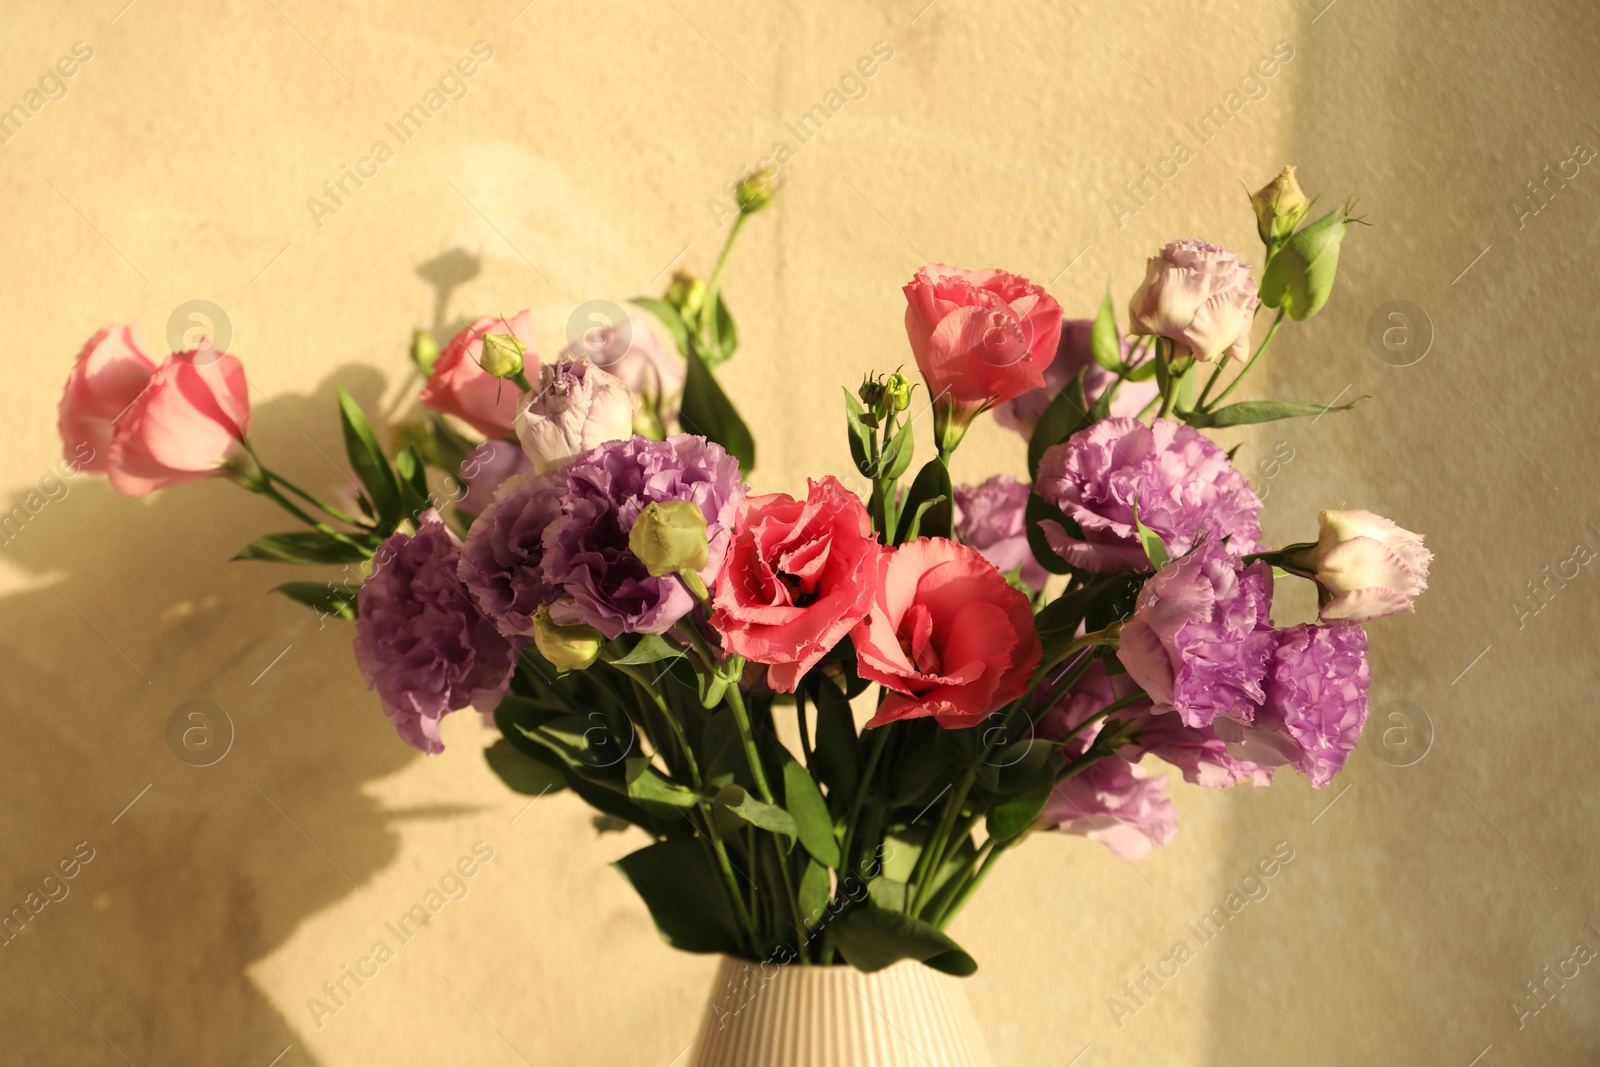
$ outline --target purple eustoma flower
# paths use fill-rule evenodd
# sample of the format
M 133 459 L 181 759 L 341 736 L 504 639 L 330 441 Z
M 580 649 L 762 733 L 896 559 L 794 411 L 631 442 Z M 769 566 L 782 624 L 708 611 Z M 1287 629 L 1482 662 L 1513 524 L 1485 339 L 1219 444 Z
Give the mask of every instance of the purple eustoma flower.
M 1035 492 L 1078 524 L 1084 539 L 1070 535 L 1057 521 L 1040 523 L 1052 548 L 1073 566 L 1097 572 L 1150 569 L 1137 533 L 1134 517 L 1160 536 L 1170 557 L 1185 555 L 1202 537 L 1226 542 L 1229 551 L 1240 556 L 1260 550 L 1259 500 L 1221 448 L 1191 427 L 1157 417 L 1149 428 L 1132 418 L 1113 418 L 1099 422 L 1043 453 Z
M 515 649 L 476 608 L 456 578 L 461 545 L 432 508 L 420 515 L 416 535 L 397 533 L 388 538 L 373 557 L 374 569 L 358 593 L 358 617 L 354 647 L 356 662 L 370 688 L 378 690 L 386 713 L 404 740 L 424 752 L 440 753 L 439 719 L 470 704 L 482 710 L 494 707 L 508 686 L 516 657 Z
M 561 512 L 560 503 L 566 480 L 534 475 L 516 477 L 504 483 L 472 525 L 462 551 L 457 573 L 463 585 L 504 637 L 527 636 L 532 626 L 532 618 L 537 609 L 553 600 L 559 591 L 546 581 L 542 567 L 545 531 Z
M 1030 487 L 1005 475 L 996 475 L 977 486 L 958 486 L 954 488 L 955 532 L 959 541 L 976 549 L 1003 574 L 1020 569 L 1022 582 L 1035 591 L 1043 589 L 1049 574 L 1035 559 L 1027 540 L 1025 516 Z
M 1097 840 L 1125 859 L 1142 859 L 1154 845 L 1167 845 L 1176 833 L 1176 816 L 1164 778 L 1126 760 L 1121 749 L 1081 770 L 1055 786 L 1038 817 L 1041 825 Z M 1134 692 L 1125 677 L 1111 678 L 1096 663 L 1037 720 L 1036 735 L 1050 739 L 1062 739 L 1126 692 Z M 1068 760 L 1086 753 L 1107 722 L 1102 718 L 1084 727 L 1062 745 Z
M 1265 697 L 1263 685 L 1277 641 L 1271 626 L 1272 573 L 1265 561 L 1245 565 L 1216 541 L 1206 541 L 1189 554 L 1169 563 L 1143 585 L 1132 618 L 1121 629 L 1118 656 L 1133 681 L 1150 694 L 1156 712 L 1175 711 L 1186 727 L 1206 728 L 1221 716 L 1249 723 Z
M 1339 622 L 1323 625 L 1296 625 L 1278 632 L 1278 639 L 1266 685 L 1266 701 L 1249 725 L 1219 722 L 1219 731 L 1241 755 L 1267 765 L 1287 764 L 1306 775 L 1313 787 L 1322 788 L 1329 784 L 1359 740 L 1368 714 L 1368 686 L 1370 679 L 1365 631 L 1358 623 Z
M 560 624 L 588 623 L 612 640 L 624 632 L 664 633 L 694 606 L 694 597 L 676 576 L 653 577 L 629 549 L 629 533 L 640 512 L 652 502 L 691 501 L 699 506 L 707 522 L 709 561 L 699 575 L 707 583 L 714 581 L 725 554 L 737 508 L 744 495 L 738 464 L 722 447 L 699 436 L 679 434 L 660 441 L 638 437 L 606 442 L 579 454 L 565 473 L 568 486 L 560 501 L 562 515 L 545 533 L 544 577 L 565 595 L 551 607 L 551 619 Z

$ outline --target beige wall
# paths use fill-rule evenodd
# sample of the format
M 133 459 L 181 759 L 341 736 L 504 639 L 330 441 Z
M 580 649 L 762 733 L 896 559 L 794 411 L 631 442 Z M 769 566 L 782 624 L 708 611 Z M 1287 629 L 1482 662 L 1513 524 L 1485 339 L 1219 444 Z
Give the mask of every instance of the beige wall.
M 1192 233 L 1259 255 L 1241 193 L 1290 159 L 1327 203 L 1355 193 L 1373 226 L 1351 233 L 1342 286 L 1324 315 L 1284 335 L 1253 390 L 1312 400 L 1374 394 L 1356 414 L 1275 426 L 1247 437 L 1241 463 L 1293 450 L 1270 480 L 1267 531 L 1279 543 L 1305 536 L 1319 506 L 1368 506 L 1427 533 L 1438 560 L 1418 616 L 1373 625 L 1375 725 L 1334 790 L 1178 791 L 1179 838 L 1136 867 L 1081 839 L 1036 839 L 1002 868 L 953 932 L 982 962 L 969 990 L 1001 1064 L 1439 1063 L 1578 1064 L 1600 1055 L 1600 966 L 1587 966 L 1522 1030 L 1510 1000 L 1581 941 L 1600 950 L 1593 701 L 1600 579 L 1586 569 L 1521 626 L 1511 602 L 1580 541 L 1598 549 L 1592 270 L 1600 179 L 1589 166 L 1522 226 L 1508 201 L 1580 141 L 1600 147 L 1596 15 L 1588 4 L 1441 3 L 933 3 L 720 6 L 703 0 L 607 4 L 521 0 L 377 9 L 286 0 L 10 5 L 0 46 L 0 103 L 10 105 L 80 39 L 95 55 L 0 153 L 7 417 L 0 425 L 7 510 L 55 464 L 54 402 L 76 345 L 102 323 L 137 317 L 154 347 L 173 308 L 200 297 L 228 310 L 255 389 L 258 445 L 301 481 L 335 485 L 334 383 L 394 407 L 410 395 L 405 339 L 439 313 L 424 263 L 475 258 L 479 271 L 450 288 L 443 318 L 531 306 L 548 351 L 578 304 L 644 292 L 675 257 L 704 272 L 720 239 L 707 198 L 781 138 L 795 151 L 779 207 L 751 227 L 728 288 L 745 344 L 725 378 L 761 433 L 761 486 L 786 489 L 847 464 L 837 386 L 906 361 L 898 287 L 925 259 L 1013 268 L 1086 315 L 1108 281 L 1125 296 L 1151 248 Z M 354 672 L 345 632 L 263 592 L 289 570 L 223 562 L 248 537 L 280 523 L 272 508 L 216 483 L 130 503 L 83 476 L 0 549 L 0 670 L 9 759 L 0 780 L 0 906 L 10 908 L 81 841 L 95 857 L 0 958 L 0 1027 L 8 1063 L 241 1064 L 475 1063 L 669 1064 L 688 1042 L 712 964 L 665 949 L 633 894 L 604 865 L 635 842 L 596 835 L 570 796 L 523 808 L 483 767 L 471 717 L 451 720 L 443 757 L 424 760 L 397 742 Z M 320 1028 L 305 1004 L 481 840 L 495 850 L 469 890 Z M 453 102 L 319 229 L 305 205 L 479 39 L 495 54 Z M 1280 39 L 1295 57 L 1147 206 L 1118 226 L 1105 201 L 1173 143 Z M 238 736 L 215 767 L 185 767 L 166 747 L 168 717 L 193 698 L 226 708 Z M 1385 366 L 1363 340 L 1373 309 L 1400 298 L 1427 310 L 1436 339 L 1415 367 Z M 895 54 L 820 134 L 805 144 L 785 130 L 881 39 Z M 1209 945 L 1185 931 L 1281 840 L 1295 857 Z M 1424 708 L 1435 737 L 1422 762 L 1397 768 L 1376 742 L 1396 699 Z M 1183 938 L 1196 957 L 1120 1027 L 1106 1002 Z M 1018 442 L 986 426 L 958 456 L 959 475 L 1021 468 Z

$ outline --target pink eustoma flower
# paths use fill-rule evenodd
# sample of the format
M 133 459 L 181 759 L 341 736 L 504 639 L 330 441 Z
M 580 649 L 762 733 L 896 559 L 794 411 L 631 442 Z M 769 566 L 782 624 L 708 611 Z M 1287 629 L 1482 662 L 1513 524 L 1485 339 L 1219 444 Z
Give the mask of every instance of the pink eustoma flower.
M 858 657 L 858 673 L 891 689 L 867 726 L 871 727 L 906 718 L 933 717 L 943 727 L 955 729 L 975 726 L 996 709 L 1023 695 L 1042 654 L 1028 598 L 1016 589 L 975 549 L 940 538 L 922 538 L 885 552 L 880 560 L 877 598 L 869 617 L 857 626 L 852 636 Z
M 489 374 L 480 364 L 484 336 L 491 334 L 515 336 L 525 349 L 524 372 L 530 381 L 537 377 L 538 360 L 530 312 L 524 309 L 510 318 L 482 317 L 459 332 L 439 355 L 419 396 L 420 403 L 426 408 L 460 418 L 487 437 L 510 439 L 515 437 L 513 427 L 519 408 L 520 392 L 515 384 Z
M 105 467 L 112 487 L 125 496 L 136 497 L 210 476 L 238 454 L 248 431 L 251 411 L 244 367 L 235 356 L 203 350 L 172 354 L 155 372 L 115 425 Z
M 712 626 L 723 635 L 727 648 L 752 662 L 768 664 L 768 684 L 777 691 L 794 692 L 801 677 L 868 615 L 876 595 L 881 548 L 875 538 L 869 515 L 859 499 L 831 476 L 810 483 L 805 501 L 779 494 L 747 498 L 741 508 L 724 564 L 714 588 Z
M 140 348 L 136 324 L 107 327 L 94 334 L 79 351 L 58 406 L 58 426 L 66 458 L 83 471 L 105 473 L 114 424 L 149 382 L 157 366 Z

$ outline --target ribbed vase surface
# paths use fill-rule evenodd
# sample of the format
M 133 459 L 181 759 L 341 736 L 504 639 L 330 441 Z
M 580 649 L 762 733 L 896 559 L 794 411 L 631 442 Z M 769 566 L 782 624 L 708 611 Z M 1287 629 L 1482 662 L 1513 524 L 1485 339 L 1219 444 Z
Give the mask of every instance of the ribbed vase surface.
M 849 967 L 763 964 L 724 957 L 715 978 L 705 1014 L 689 1060 L 694 1067 L 993 1067 L 961 981 L 909 960 L 868 975 Z

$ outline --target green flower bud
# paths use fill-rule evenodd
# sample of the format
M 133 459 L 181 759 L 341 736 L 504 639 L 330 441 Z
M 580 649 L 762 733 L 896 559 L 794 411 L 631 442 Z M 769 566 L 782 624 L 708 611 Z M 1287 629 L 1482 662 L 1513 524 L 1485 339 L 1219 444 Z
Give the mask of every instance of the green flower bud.
M 886 405 L 892 412 L 904 411 L 909 406 L 913 383 L 900 373 L 896 372 L 888 376 L 883 385 L 883 394 Z
M 858 389 L 858 396 L 863 406 L 870 411 L 879 407 L 884 403 L 885 395 L 885 387 L 882 381 L 873 377 L 866 377 Z
M 705 283 L 681 268 L 675 274 L 664 294 L 664 299 L 677 310 L 686 322 L 694 321 L 703 305 L 705 296 Z
M 647 568 L 650 575 L 660 577 L 683 571 L 699 571 L 708 565 L 709 553 L 705 519 L 699 505 L 689 501 L 652 502 L 643 509 L 634 523 L 629 536 L 629 549 Z
M 584 624 L 565 626 L 554 623 L 549 616 L 548 608 L 540 607 L 534 617 L 533 634 L 536 647 L 542 656 L 560 671 L 564 672 L 588 669 L 598 657 L 604 636 L 597 630 Z
M 488 374 L 501 379 L 514 379 L 524 371 L 523 355 L 526 349 L 514 335 L 489 334 L 484 336 L 481 356 L 479 360 L 480 365 Z
M 425 376 L 431 375 L 432 369 L 440 353 L 438 342 L 427 329 L 418 329 L 414 331 L 411 349 L 411 358 Z
M 736 188 L 736 195 L 741 213 L 746 215 L 755 213 L 769 206 L 776 194 L 775 176 L 770 168 L 763 168 L 741 179 Z
M 1258 222 L 1258 232 L 1264 243 L 1271 247 L 1281 243 L 1291 235 L 1309 210 L 1311 203 L 1297 182 L 1294 165 L 1286 165 L 1278 176 L 1250 197 Z

